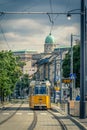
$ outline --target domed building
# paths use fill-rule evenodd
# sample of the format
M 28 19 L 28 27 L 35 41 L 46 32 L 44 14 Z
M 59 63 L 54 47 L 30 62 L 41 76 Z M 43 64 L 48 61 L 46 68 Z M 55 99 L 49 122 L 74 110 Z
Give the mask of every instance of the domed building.
M 56 46 L 55 39 L 51 34 L 51 33 L 46 37 L 44 47 L 44 53 L 51 53 L 53 50 L 54 52 L 54 50 Z

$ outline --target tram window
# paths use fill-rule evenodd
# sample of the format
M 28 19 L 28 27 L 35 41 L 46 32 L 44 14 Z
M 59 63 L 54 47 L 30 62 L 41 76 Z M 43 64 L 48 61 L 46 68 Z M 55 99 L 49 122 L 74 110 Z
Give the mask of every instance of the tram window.
M 36 86 L 35 89 L 35 94 L 47 94 L 46 89 L 46 87 L 42 86 L 40 87 Z
M 41 87 L 40 92 L 42 94 L 46 94 L 46 87 Z
M 38 89 L 38 87 L 35 87 L 35 94 L 39 94 Z

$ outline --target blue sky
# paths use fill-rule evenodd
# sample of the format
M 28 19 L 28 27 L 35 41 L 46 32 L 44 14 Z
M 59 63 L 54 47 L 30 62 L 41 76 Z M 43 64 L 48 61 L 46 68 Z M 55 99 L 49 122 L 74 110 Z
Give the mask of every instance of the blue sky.
M 47 35 L 49 35 L 51 27 L 51 23 L 48 16 L 45 13 L 44 15 L 40 14 L 27 14 L 29 15 L 21 14 L 6 14 L 0 16 L 0 50 L 5 49 L 10 50 L 8 49 L 15 50 L 22 50 L 26 49 L 35 50 L 39 52 L 43 52 L 45 39 Z M 70 10 L 75 9 L 80 9 L 80 0 L 0 0 L 0 12 L 6 11 L 7 12 L 51 12 L 64 13 Z M 79 20 L 80 22 L 80 16 L 78 15 L 73 15 L 71 20 L 67 20 L 66 16 L 64 15 L 50 15 L 51 19 L 53 19 L 54 25 L 52 30 L 51 31 L 52 34 L 55 38 L 57 44 L 64 45 L 70 45 L 70 37 L 71 33 L 76 34 L 80 34 L 80 25 Z M 87 0 L 86 0 L 86 4 L 87 4 Z M 51 6 L 50 4 L 51 2 Z

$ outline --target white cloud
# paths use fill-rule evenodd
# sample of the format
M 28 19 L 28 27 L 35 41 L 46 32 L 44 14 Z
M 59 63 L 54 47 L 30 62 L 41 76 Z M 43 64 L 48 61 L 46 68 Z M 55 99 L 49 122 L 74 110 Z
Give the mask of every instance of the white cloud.
M 9 45 L 12 50 L 15 49 L 17 50 L 22 49 L 31 49 L 41 51 L 43 51 L 45 38 L 49 33 L 50 31 L 50 27 L 48 25 L 41 23 L 41 20 L 39 21 L 31 19 L 20 19 L 16 20 L 17 19 L 13 20 L 8 20 L 4 26 L 1 27 L 4 27 L 4 33 L 6 38 Z M 65 25 L 67 26 L 60 25 L 56 25 L 53 30 L 52 33 L 52 34 L 55 38 L 57 42 L 58 43 L 69 44 L 70 36 L 71 33 L 76 34 L 78 33 L 78 28 L 80 28 L 76 25 L 69 26 Z M 6 44 L 5 42 L 4 40 L 4 44 Z
M 78 26 L 76 25 L 72 25 L 74 26 L 63 26 L 57 27 L 59 28 L 55 30 L 55 35 L 57 39 L 55 40 L 59 43 L 66 44 L 70 44 L 70 39 L 71 33 L 75 35 L 77 35 L 75 34 L 79 35 Z

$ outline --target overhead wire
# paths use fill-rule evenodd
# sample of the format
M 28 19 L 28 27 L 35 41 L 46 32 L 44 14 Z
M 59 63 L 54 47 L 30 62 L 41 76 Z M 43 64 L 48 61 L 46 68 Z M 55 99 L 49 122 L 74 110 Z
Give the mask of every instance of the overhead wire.
M 50 12 L 53 13 L 52 2 L 52 0 L 49 0 L 50 4 L 50 9 L 52 11 Z M 52 14 L 51 14 L 52 22 L 53 20 L 53 14 Z
M 50 18 L 51 20 L 50 21 L 53 25 L 54 23 L 54 22 L 57 18 L 59 15 L 60 14 L 56 14 L 55 18 L 53 18 L 53 10 L 52 5 L 52 1 L 50 0 L 50 7 L 52 15 L 52 18 Z M 65 12 L 66 14 L 70 3 L 70 0 L 66 0 L 66 5 L 64 13 Z
M 1 20 L 0 23 L 0 29 L 4 40 L 9 50 L 11 50 L 7 40 L 3 29 L 1 24 Z M 1 16 L 1 15 L 0 14 L 0 16 Z
M 50 33 L 51 35 L 53 28 L 54 24 L 54 20 L 55 22 L 56 20 L 59 15 L 60 14 L 56 14 L 55 18 L 54 16 L 53 18 L 53 11 L 52 0 L 49 0 L 50 6 L 51 14 L 47 14 L 51 23 Z M 69 0 L 67 0 L 66 9 L 67 10 L 69 3 L 68 5 Z
M 66 5 L 64 13 L 65 12 L 66 14 L 69 6 L 70 0 L 66 0 Z M 53 21 L 55 21 L 59 15 L 60 14 L 57 14 L 54 19 Z
M 65 12 L 67 12 L 69 7 L 70 1 L 71 0 L 66 0 L 66 5 Z
M 50 5 L 51 15 L 47 15 L 49 16 L 49 19 L 51 23 L 50 34 L 51 34 L 53 27 L 54 23 L 53 16 L 52 12 L 53 14 L 52 2 L 52 0 L 49 0 Z
M 54 16 L 53 11 L 52 0 L 49 0 L 50 6 L 51 14 L 47 14 L 51 23 L 50 33 L 51 33 L 54 25 L 54 20 L 56 20 L 56 19 L 59 14 L 56 15 L 54 19 L 53 14 Z M 7 41 L 5 34 L 0 24 L 1 30 L 2 35 L 3 33 L 3 37 L 5 41 L 9 48 L 10 48 Z M 69 6 L 69 2 L 71 1 L 67 0 L 66 0 L 67 2 L 66 7 L 66 11 L 68 7 Z M 31 7 L 27 9 L 33 8 Z
M 36 3 L 31 3 L 33 4 L 29 7 L 22 10 L 23 12 L 31 9 L 36 6 Z
M 10 50 L 10 47 L 7 40 L 2 27 L 0 22 L 0 27 L 3 38 L 6 43 L 9 50 Z
M 1 23 L 0 24 L 0 29 L 4 40 L 7 45 L 7 46 L 10 51 L 10 47 L 7 40 L 3 29 Z M 24 11 L 23 9 L 21 13 L 32 8 L 36 6 L 36 4 L 34 3 L 32 3 L 32 6 L 28 8 L 25 8 Z M 1 14 L 0 12 L 0 16 L 6 16 L 3 14 L 6 14 L 2 12 Z M 12 4 L 8 2 L 10 1 L 6 2 L 5 5 L 7 3 L 8 4 Z M 36 46 L 38 46 L 37 44 Z M 0 2 L 0 4 L 1 4 L 1 3 Z M 3 4 L 4 4 L 4 3 L 3 2 Z M 16 13 L 17 13 L 17 12 L 16 11 Z

